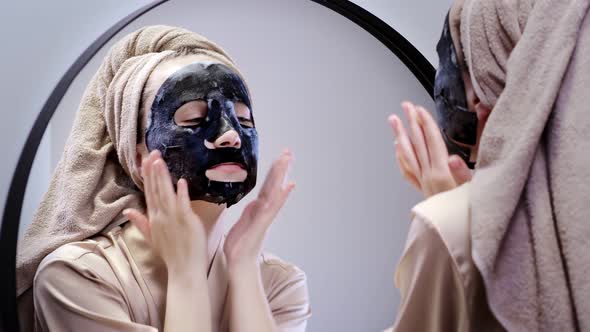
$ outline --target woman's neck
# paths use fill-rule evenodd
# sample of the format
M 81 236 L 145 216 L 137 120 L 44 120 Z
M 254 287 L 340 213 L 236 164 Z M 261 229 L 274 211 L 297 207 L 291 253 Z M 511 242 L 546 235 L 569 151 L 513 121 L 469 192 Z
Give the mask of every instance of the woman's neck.
M 216 251 L 222 236 L 223 236 L 223 221 L 222 223 L 223 216 L 226 206 L 225 204 L 221 205 L 199 200 L 197 201 L 192 201 L 191 206 L 194 212 L 200 219 L 204 226 L 208 240 L 207 247 L 208 261 L 211 262 Z

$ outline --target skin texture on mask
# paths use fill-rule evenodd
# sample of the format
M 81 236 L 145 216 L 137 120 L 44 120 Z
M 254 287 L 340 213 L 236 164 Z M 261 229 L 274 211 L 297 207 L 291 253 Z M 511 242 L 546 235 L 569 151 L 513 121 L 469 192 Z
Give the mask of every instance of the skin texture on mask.
M 247 89 L 240 76 L 228 67 L 218 63 L 197 62 L 186 66 L 173 73 L 161 86 L 157 92 L 153 102 L 146 132 L 146 144 L 149 151 L 156 149 L 160 151 L 168 167 L 174 183 L 182 177 L 188 181 L 190 200 L 202 200 L 219 204 L 226 203 L 228 207 L 236 203 L 252 190 L 256 184 L 258 149 L 258 137 L 252 118 L 245 122 L 239 119 L 234 109 L 237 103 L 244 103 L 251 112 L 251 104 Z M 240 165 L 247 173 L 245 180 L 240 182 L 222 182 L 210 180 L 205 174 L 207 170 L 224 163 L 232 163 Z M 207 103 L 207 111 L 205 116 L 193 119 L 190 125 L 178 125 L 175 121 L 175 113 L 181 106 L 194 101 L 201 101 Z M 237 146 L 210 148 L 216 140 L 230 130 L 237 131 L 241 144 Z
M 475 145 L 477 140 L 477 116 L 474 112 L 470 112 L 467 107 L 467 102 L 465 92 L 465 87 L 460 68 L 458 63 L 456 50 L 451 35 L 448 15 L 447 15 L 440 40 L 437 45 L 437 52 L 439 56 L 439 66 L 436 73 L 434 89 L 435 100 L 437 115 L 437 121 L 450 154 L 457 154 L 465 161 L 470 168 L 474 168 L 474 163 L 470 161 L 470 148 L 456 144 L 458 143 L 471 146 Z

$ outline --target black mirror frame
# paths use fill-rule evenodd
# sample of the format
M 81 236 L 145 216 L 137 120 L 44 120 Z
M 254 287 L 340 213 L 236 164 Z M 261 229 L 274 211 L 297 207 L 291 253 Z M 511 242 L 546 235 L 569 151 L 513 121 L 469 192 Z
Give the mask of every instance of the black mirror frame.
M 5 267 L 0 277 L 0 331 L 20 331 L 19 327 L 16 296 L 16 259 L 18 232 L 24 196 L 30 173 L 37 150 L 50 120 L 69 87 L 79 73 L 101 48 L 119 32 L 142 15 L 168 1 L 169 0 L 157 0 L 139 9 L 122 19 L 96 39 L 77 59 L 66 72 L 55 87 L 43 106 L 28 136 L 18 161 L 9 189 L 0 231 L 0 266 Z M 310 0 L 341 14 L 364 29 L 380 41 L 400 59 L 414 75 L 432 98 L 435 73 L 435 69 L 430 63 L 415 47 L 393 28 L 363 8 L 347 0 Z

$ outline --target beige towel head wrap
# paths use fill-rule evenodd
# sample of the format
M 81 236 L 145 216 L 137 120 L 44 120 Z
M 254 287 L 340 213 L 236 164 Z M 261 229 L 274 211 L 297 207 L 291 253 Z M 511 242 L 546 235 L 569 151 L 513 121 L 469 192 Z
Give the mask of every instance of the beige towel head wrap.
M 30 289 L 38 265 L 45 256 L 63 244 L 92 237 L 103 230 L 126 221 L 120 213 L 126 208 L 144 208 L 141 177 L 137 174 L 135 164 L 137 138 L 138 116 L 143 87 L 153 69 L 164 59 L 177 51 L 200 54 L 210 61 L 220 62 L 239 72 L 227 54 L 219 47 L 198 34 L 179 28 L 163 26 L 150 26 L 131 33 L 113 46 L 85 91 L 71 132 L 48 189 L 23 240 L 19 243 L 17 261 L 17 292 L 19 296 Z
M 588 90 L 590 83 L 590 21 L 587 14 L 590 0 L 465 0 L 460 15 L 460 38 L 476 94 L 484 104 L 493 108 L 481 138 L 476 172 L 471 185 L 470 203 L 471 211 L 472 255 L 483 277 L 491 309 L 504 327 L 511 331 L 555 331 L 590 330 L 590 172 L 590 94 Z

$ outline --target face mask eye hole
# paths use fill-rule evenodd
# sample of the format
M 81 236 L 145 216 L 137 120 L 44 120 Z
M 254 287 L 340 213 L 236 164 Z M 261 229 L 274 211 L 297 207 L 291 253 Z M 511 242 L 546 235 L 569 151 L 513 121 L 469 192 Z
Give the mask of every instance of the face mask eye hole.
M 254 123 L 252 117 L 251 112 L 247 105 L 246 105 L 242 102 L 236 102 L 234 105 L 234 109 L 241 126 L 245 128 L 254 128 Z
M 240 123 L 241 126 L 245 128 L 254 128 L 254 124 L 253 124 L 252 120 L 241 117 L 238 117 L 238 119 Z
M 174 117 L 174 121 L 178 126 L 185 127 L 196 127 L 200 125 L 205 121 L 208 111 L 207 103 L 203 100 L 196 100 L 184 104 L 175 111 Z

